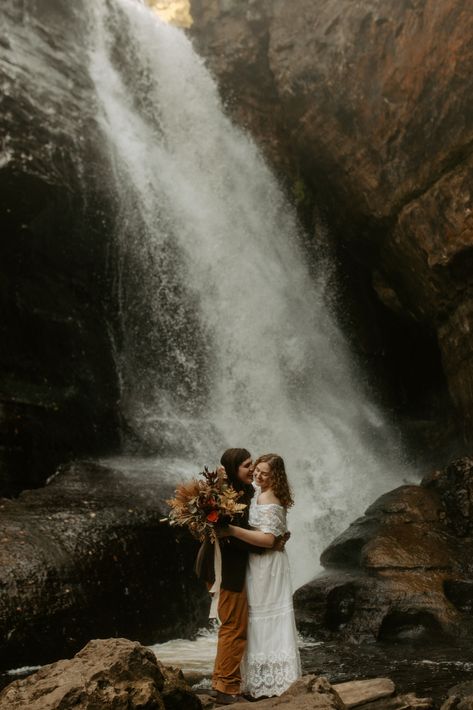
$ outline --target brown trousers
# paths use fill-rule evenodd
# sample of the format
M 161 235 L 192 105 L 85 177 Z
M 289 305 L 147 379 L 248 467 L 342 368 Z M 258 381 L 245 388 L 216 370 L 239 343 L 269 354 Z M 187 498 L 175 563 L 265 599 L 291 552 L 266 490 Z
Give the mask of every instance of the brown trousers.
M 223 589 L 220 590 L 218 613 L 221 623 L 218 634 L 217 652 L 212 680 L 212 686 L 215 690 L 229 694 L 239 694 L 241 681 L 240 663 L 244 653 L 247 638 L 248 608 L 245 586 L 241 592 L 234 592 Z

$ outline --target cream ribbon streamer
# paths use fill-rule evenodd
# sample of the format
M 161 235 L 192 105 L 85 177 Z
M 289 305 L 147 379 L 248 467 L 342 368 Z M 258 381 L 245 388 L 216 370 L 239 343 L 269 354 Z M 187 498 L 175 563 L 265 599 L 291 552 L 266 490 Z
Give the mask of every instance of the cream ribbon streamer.
M 220 620 L 218 616 L 218 608 L 222 576 L 222 558 L 219 540 L 217 539 L 214 544 L 214 568 L 215 580 L 209 592 L 213 595 L 209 614 L 209 618 L 216 619 L 220 624 Z

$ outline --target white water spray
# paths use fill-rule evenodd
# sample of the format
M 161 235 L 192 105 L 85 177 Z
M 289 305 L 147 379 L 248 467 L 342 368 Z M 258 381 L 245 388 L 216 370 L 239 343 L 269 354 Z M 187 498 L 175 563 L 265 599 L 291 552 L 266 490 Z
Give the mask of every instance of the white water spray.
M 289 548 L 296 586 L 315 575 L 321 549 L 376 497 L 401 479 L 393 457 L 388 460 L 389 433 L 377 409 L 368 402 L 350 362 L 350 352 L 328 308 L 323 278 L 310 275 L 296 216 L 253 141 L 225 116 L 215 83 L 183 32 L 167 25 L 135 0 L 110 0 L 96 6 L 90 71 L 96 88 L 99 118 L 109 149 L 117 201 L 117 237 L 120 243 L 119 288 L 122 305 L 122 336 L 119 344 L 124 413 L 133 429 L 153 448 L 192 458 L 198 471 L 204 462 L 213 465 L 226 446 L 245 446 L 255 455 L 273 450 L 284 456 L 297 503 L 289 518 L 293 535 Z

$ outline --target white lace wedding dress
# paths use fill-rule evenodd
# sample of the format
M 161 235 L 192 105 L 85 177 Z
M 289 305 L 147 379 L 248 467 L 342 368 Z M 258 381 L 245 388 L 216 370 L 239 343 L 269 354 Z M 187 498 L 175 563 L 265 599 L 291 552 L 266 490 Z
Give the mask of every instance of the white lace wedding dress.
M 250 694 L 255 697 L 281 695 L 291 683 L 301 676 L 301 668 L 292 598 L 292 587 L 287 551 L 266 550 L 261 554 L 250 553 L 246 577 L 249 612 L 248 635 L 245 653 L 241 663 L 242 683 L 242 692 Z M 252 528 L 271 533 L 276 536 L 282 535 L 287 531 L 286 511 L 282 506 L 275 504 L 258 504 L 257 499 L 261 491 L 257 486 L 250 505 L 249 523 Z

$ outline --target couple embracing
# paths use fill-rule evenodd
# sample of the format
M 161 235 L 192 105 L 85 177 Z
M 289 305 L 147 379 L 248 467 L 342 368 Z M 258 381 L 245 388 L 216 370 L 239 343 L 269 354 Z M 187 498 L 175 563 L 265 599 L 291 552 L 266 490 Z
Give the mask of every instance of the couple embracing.
M 219 704 L 231 704 L 249 697 L 256 699 L 282 694 L 301 674 L 301 670 L 292 600 L 292 587 L 287 553 L 284 548 L 287 537 L 286 511 L 293 503 L 282 457 L 275 454 L 262 455 L 253 463 L 250 453 L 246 449 L 234 448 L 224 452 L 221 461 L 230 484 L 242 494 L 240 501 L 248 504 L 238 525 L 230 525 L 220 530 L 222 567 L 218 604 L 219 627 L 217 652 L 212 680 L 213 694 Z M 215 581 L 213 546 L 204 542 L 197 557 L 196 573 L 211 586 Z

